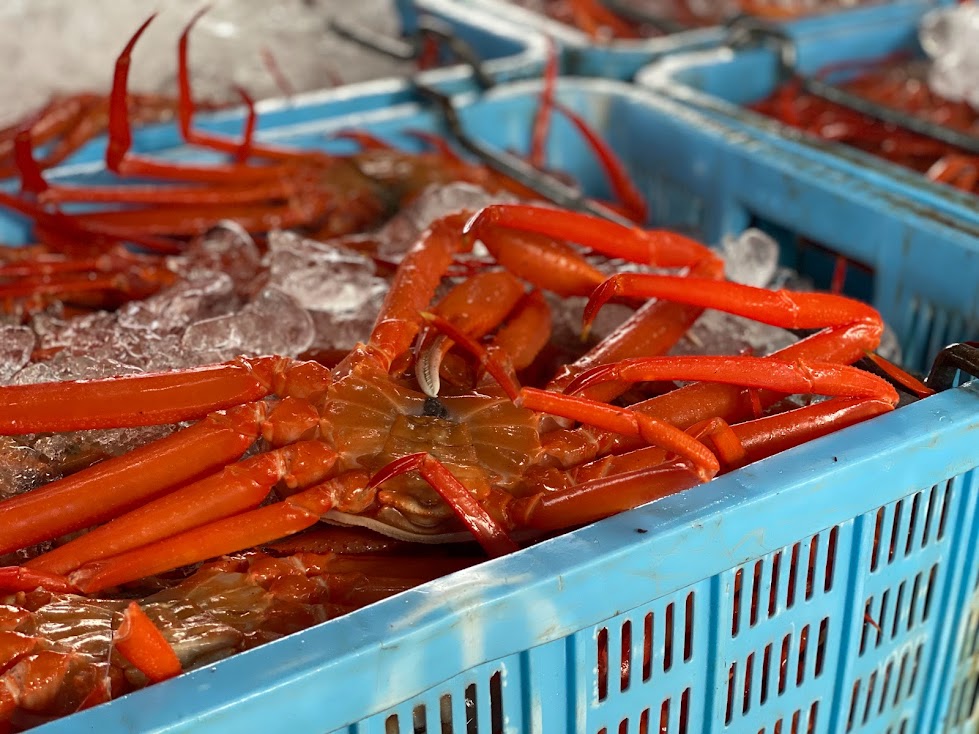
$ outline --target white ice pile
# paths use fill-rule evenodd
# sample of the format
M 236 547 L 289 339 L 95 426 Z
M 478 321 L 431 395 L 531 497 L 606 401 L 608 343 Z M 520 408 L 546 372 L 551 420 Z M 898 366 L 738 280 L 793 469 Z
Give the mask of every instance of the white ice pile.
M 919 29 L 919 40 L 924 51 L 933 60 L 928 77 L 928 84 L 935 93 L 952 101 L 967 101 L 974 109 L 979 110 L 979 4 L 971 1 L 932 10 L 923 17 Z
M 239 101 L 233 88 L 240 85 L 258 99 L 285 95 L 277 76 L 281 76 L 294 93 L 327 88 L 343 83 L 405 74 L 404 63 L 384 57 L 343 39 L 328 30 L 330 18 L 341 16 L 390 35 L 400 31 L 392 0 L 276 0 L 215 0 L 193 31 L 189 48 L 196 92 L 201 99 Z M 190 17 L 208 3 L 197 0 L 164 0 L 155 4 L 139 0 L 7 0 L 0 4 L 0 96 L 4 101 L 0 125 L 11 122 L 47 102 L 53 94 L 109 90 L 115 57 L 140 24 L 156 9 L 161 12 L 135 49 L 132 71 L 132 86 L 135 91 L 175 94 L 177 38 Z

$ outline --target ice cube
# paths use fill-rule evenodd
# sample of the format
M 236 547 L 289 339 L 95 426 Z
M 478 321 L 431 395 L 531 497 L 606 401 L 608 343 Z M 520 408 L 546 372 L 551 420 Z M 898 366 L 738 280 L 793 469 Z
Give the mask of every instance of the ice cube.
M 36 341 L 35 335 L 30 328 L 21 326 L 0 326 L 0 384 L 4 383 L 25 366 L 29 360 Z
M 706 310 L 669 353 L 677 355 L 739 355 L 764 356 L 789 345 L 799 340 L 791 332 L 741 317 L 714 310 Z
M 777 270 L 780 249 L 774 239 L 758 229 L 750 228 L 737 237 L 725 236 L 721 244 L 722 255 L 725 261 L 725 276 L 733 282 L 759 287 L 766 287 L 773 279 Z
M 356 309 L 371 296 L 372 290 L 381 279 L 376 276 L 376 269 L 371 259 L 359 253 L 340 246 L 311 240 L 289 232 L 272 232 L 269 238 L 269 286 L 289 295 L 305 308 L 323 312 L 343 312 Z
M 463 210 L 476 211 L 493 203 L 513 203 L 519 200 L 506 194 L 493 194 L 474 184 L 458 182 L 446 185 L 436 184 L 430 185 L 377 232 L 378 255 L 386 259 L 398 260 L 417 242 L 421 234 L 437 219 Z
M 256 289 L 256 282 L 263 270 L 261 254 L 252 236 L 236 221 L 226 220 L 219 223 L 207 233 L 194 239 L 180 256 L 172 259 L 172 267 L 186 278 L 193 278 L 197 275 L 212 279 L 215 273 L 221 273 L 230 277 L 236 294 L 243 299 L 253 295 Z
M 181 343 L 183 347 L 201 353 L 209 353 L 221 360 L 227 360 L 239 355 L 272 355 L 295 356 L 309 348 L 313 341 L 315 332 L 312 317 L 292 296 L 272 287 L 263 290 L 256 298 L 237 313 L 200 321 L 192 325 L 184 332 Z

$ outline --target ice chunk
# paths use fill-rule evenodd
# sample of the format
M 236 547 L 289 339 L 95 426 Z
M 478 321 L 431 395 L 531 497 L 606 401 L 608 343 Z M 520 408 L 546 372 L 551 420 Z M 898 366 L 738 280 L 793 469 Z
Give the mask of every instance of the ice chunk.
M 131 302 L 125 305 L 119 310 L 117 318 L 119 326 L 124 329 L 140 330 L 156 334 L 166 334 L 179 332 L 194 322 L 230 313 L 239 303 L 235 295 L 235 283 L 229 275 L 222 272 L 209 270 L 196 270 L 175 285 L 144 300 Z
M 289 232 L 272 232 L 269 238 L 269 285 L 295 298 L 297 302 L 307 309 L 325 312 L 343 312 L 359 308 L 369 297 L 379 281 L 373 261 L 360 253 L 333 244 L 314 241 Z
M 925 52 L 934 60 L 928 76 L 928 84 L 936 94 L 952 101 L 965 101 L 979 111 L 979 4 L 972 2 L 964 2 L 959 4 L 933 10 L 923 16 L 919 28 L 919 40 Z
M 296 356 L 312 344 L 314 336 L 314 325 L 309 313 L 292 297 L 275 288 L 266 288 L 251 302 L 235 314 L 200 321 L 187 328 L 182 337 L 182 346 L 197 352 L 211 355 L 214 361 L 227 360 L 240 355 L 273 355 Z
M 195 238 L 181 255 L 171 260 L 172 267 L 186 278 L 195 280 L 213 278 L 216 273 L 224 274 L 231 279 L 235 293 L 240 297 L 246 298 L 254 294 L 258 280 L 263 268 L 261 254 L 252 236 L 237 221 L 225 220 L 200 237 Z
M 377 275 L 374 262 L 364 255 L 336 244 L 317 242 L 292 233 L 274 232 L 270 236 L 270 285 L 292 296 L 312 317 L 316 334 L 313 346 L 319 349 L 346 349 L 367 338 L 388 288 L 388 282 Z
M 446 185 L 434 184 L 428 187 L 389 221 L 376 235 L 379 256 L 387 259 L 398 260 L 417 242 L 421 234 L 437 219 L 463 210 L 476 211 L 493 203 L 513 203 L 519 200 L 506 194 L 493 194 L 474 184 L 458 182 Z
M 791 332 L 741 317 L 707 309 L 698 319 L 691 328 L 669 353 L 677 355 L 739 355 L 764 356 L 793 343 L 799 340 Z
M 15 326 L 0 326 L 0 384 L 4 383 L 17 372 L 26 365 L 29 360 L 36 341 L 33 331 L 29 327 Z
M 771 283 L 778 267 L 779 247 L 775 240 L 758 229 L 750 228 L 737 237 L 724 236 L 721 246 L 722 255 L 725 261 L 725 276 L 731 281 L 757 287 L 766 287 Z

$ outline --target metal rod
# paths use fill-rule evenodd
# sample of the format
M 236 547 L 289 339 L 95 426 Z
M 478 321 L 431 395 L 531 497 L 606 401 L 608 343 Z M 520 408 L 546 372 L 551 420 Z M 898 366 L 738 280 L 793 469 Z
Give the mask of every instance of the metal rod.
M 434 103 L 440 109 L 449 132 L 461 147 L 484 163 L 488 168 L 505 175 L 539 194 L 545 199 L 567 209 L 585 212 L 633 228 L 636 224 L 606 207 L 591 200 L 576 189 L 547 174 L 536 169 L 520 158 L 504 151 L 486 146 L 476 141 L 466 132 L 450 97 L 430 87 L 416 82 L 415 87 L 420 94 Z
M 418 19 L 416 31 L 404 39 L 392 37 L 355 22 L 330 19 L 329 28 L 339 36 L 378 53 L 400 60 L 408 61 L 418 57 L 421 50 L 421 40 L 426 37 L 432 37 L 447 47 L 456 59 L 471 68 L 475 80 L 481 89 L 490 89 L 494 84 L 492 77 L 485 69 L 484 61 L 470 44 L 457 36 L 449 24 L 428 16 L 422 16 Z
M 945 390 L 954 386 L 956 374 L 961 371 L 967 373 L 973 377 L 979 377 L 979 342 L 963 342 L 950 345 L 941 351 L 935 359 L 931 370 L 925 382 L 931 388 L 937 390 Z
M 775 42 L 780 64 L 780 71 L 784 78 L 796 78 L 806 93 L 888 124 L 894 125 L 975 154 L 979 154 L 979 136 L 956 130 L 910 114 L 866 99 L 817 78 L 800 74 L 797 70 L 797 52 L 793 38 L 783 30 L 762 21 L 740 18 L 730 24 L 731 35 L 727 44 L 733 48 L 742 48 L 749 44 L 764 41 Z
M 891 124 L 962 149 L 974 154 L 979 154 L 979 137 L 938 124 L 893 108 L 870 101 L 826 82 L 810 77 L 800 77 L 802 88 L 809 94 L 876 119 L 882 122 Z

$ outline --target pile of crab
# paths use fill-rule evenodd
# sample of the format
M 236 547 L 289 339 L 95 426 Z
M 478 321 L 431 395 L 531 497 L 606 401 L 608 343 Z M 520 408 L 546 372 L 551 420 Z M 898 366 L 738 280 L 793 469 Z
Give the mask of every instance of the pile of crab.
M 0 514 L 1 594 L 0 719 L 23 729 L 378 601 L 413 586 L 709 480 L 730 470 L 896 407 L 895 381 L 921 394 L 928 389 L 877 356 L 888 380 L 852 365 L 879 347 L 884 325 L 874 308 L 839 295 L 771 289 L 726 279 L 722 255 L 685 236 L 544 206 L 527 188 L 458 157 L 436 139 L 430 153 L 406 154 L 364 134 L 349 134 L 363 149 L 350 157 L 274 148 L 252 141 L 253 115 L 240 142 L 195 131 L 185 55 L 181 54 L 181 129 L 188 144 L 230 154 L 228 163 L 203 166 L 167 163 L 131 153 L 125 75 L 136 34 L 120 58 L 110 108 L 107 168 L 117 176 L 156 182 L 96 188 L 49 184 L 33 153 L 29 128 L 11 136 L 21 193 L 0 195 L 0 204 L 31 219 L 36 246 L 8 252 L 0 269 L 0 292 L 6 305 L 0 397 Z M 690 332 L 705 311 L 721 312 L 775 327 L 780 346 L 769 354 L 692 355 Z M 599 150 L 620 201 L 604 203 L 620 219 L 645 220 L 645 206 L 608 150 Z M 570 111 L 561 109 L 593 143 L 597 138 Z M 84 213 L 67 213 L 66 202 L 92 203 Z M 596 335 L 597 316 L 618 309 Z

